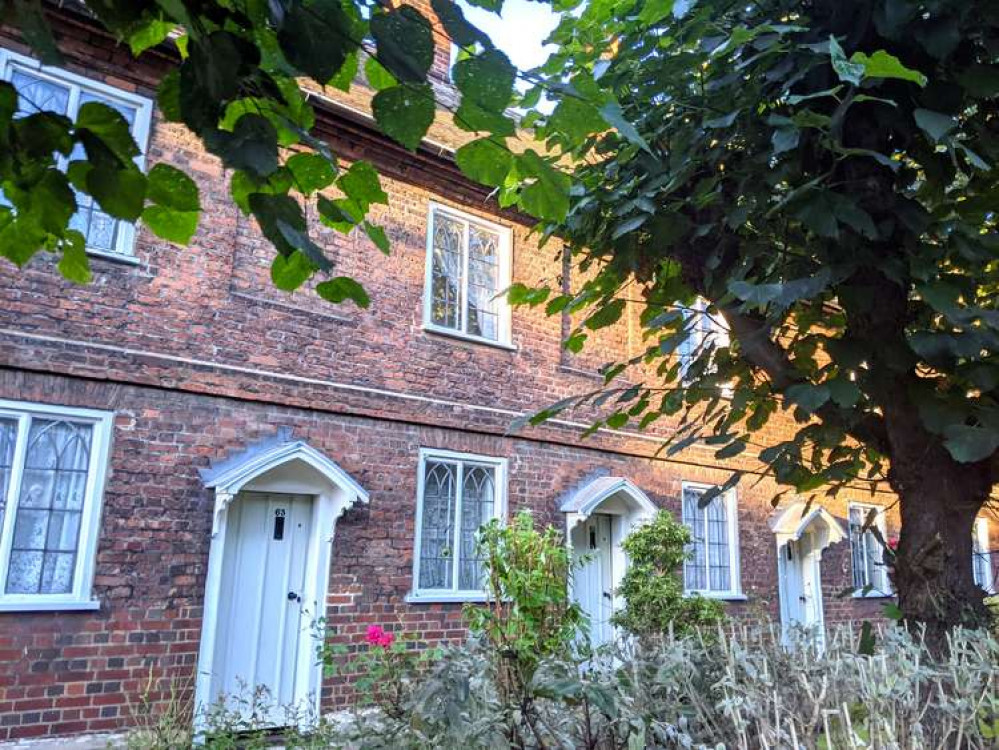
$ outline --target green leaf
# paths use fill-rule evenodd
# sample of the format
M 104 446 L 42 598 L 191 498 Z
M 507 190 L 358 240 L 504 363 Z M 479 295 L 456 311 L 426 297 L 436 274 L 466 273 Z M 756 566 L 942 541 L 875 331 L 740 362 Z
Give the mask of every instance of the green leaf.
M 181 102 L 181 82 L 179 72 L 175 69 L 167 72 L 161 80 L 157 89 L 157 103 L 161 114 L 166 122 L 183 122 L 183 112 Z
M 277 288 L 289 292 L 296 290 L 310 278 L 316 269 L 305 254 L 299 251 L 295 251 L 289 255 L 278 254 L 272 263 L 271 270 L 271 278 Z
M 887 78 L 911 81 L 922 87 L 926 85 L 927 77 L 918 71 L 908 68 L 901 63 L 899 59 L 883 50 L 878 50 L 869 56 L 862 52 L 857 52 L 849 58 L 851 63 L 863 66 L 864 72 L 864 78 Z
M 342 199 L 330 200 L 320 195 L 317 201 L 317 205 L 322 223 L 344 234 L 348 234 L 360 223 L 363 213 L 360 208 L 348 199 Z
M 370 87 L 377 91 L 397 85 L 398 81 L 375 57 L 369 57 L 365 63 L 365 77 Z
M 479 55 L 458 61 L 453 68 L 453 79 L 464 99 L 466 97 L 485 110 L 498 113 L 503 112 L 512 100 L 516 70 L 504 53 L 495 49 L 491 49 Z
M 141 152 L 132 135 L 130 126 L 120 112 L 105 104 L 98 102 L 86 102 L 80 108 L 76 119 L 77 136 L 84 139 L 84 145 L 88 147 L 88 156 L 93 159 L 87 139 L 90 135 L 94 136 L 124 164 L 130 163 Z
M 485 109 L 470 99 L 464 99 L 454 115 L 454 122 L 461 129 L 470 132 L 486 132 L 501 138 L 514 135 L 516 126 L 512 119 L 504 114 Z
M 388 197 L 382 188 L 378 174 L 374 167 L 366 161 L 355 161 L 339 181 L 338 185 L 349 198 L 365 213 L 372 203 L 388 204 Z
M 652 26 L 657 24 L 672 14 L 674 5 L 674 0 L 645 0 L 641 10 L 638 15 L 638 20 L 643 24 L 647 26 Z
M 559 222 L 566 217 L 569 207 L 569 190 L 571 183 L 569 176 L 559 171 L 530 148 L 529 149 L 515 157 L 515 166 L 518 173 L 527 180 L 527 184 L 521 188 L 520 205 L 529 213 L 537 218 Z
M 223 130 L 214 130 L 204 134 L 204 141 L 209 150 L 220 157 L 227 167 L 249 171 L 261 176 L 269 175 L 279 167 L 277 130 L 267 118 L 256 114 L 245 114 L 240 117 L 231 133 Z
M 620 318 L 625 308 L 626 302 L 622 299 L 614 299 L 601 306 L 591 315 L 586 320 L 584 324 L 588 329 L 595 330 L 609 326 L 617 322 Z
M 925 109 L 918 108 L 913 111 L 913 115 L 917 125 L 935 142 L 940 143 L 950 131 L 957 127 L 957 121 L 952 116 Z
M 796 128 L 779 128 L 774 131 L 772 137 L 773 150 L 772 152 L 775 156 L 781 153 L 795 149 L 798 145 L 800 137 L 800 130 Z
M 316 291 L 324 300 L 338 304 L 350 299 L 359 307 L 366 308 L 370 306 L 370 298 L 362 286 L 355 280 L 344 276 L 340 276 L 317 284 Z
M 379 91 L 372 100 L 372 109 L 376 121 L 384 133 L 412 151 L 416 150 L 433 121 L 435 113 L 435 102 L 432 88 L 427 84 L 402 84 Z
M 314 153 L 298 153 L 287 159 L 285 165 L 290 172 L 295 185 L 303 195 L 310 195 L 331 185 L 336 178 L 336 172 L 334 166 L 326 158 Z
M 513 155 L 503 143 L 490 138 L 485 138 L 469 142 L 455 152 L 455 161 L 465 175 L 476 181 L 489 186 L 498 187 L 503 185 L 513 163 Z
M 993 455 L 999 446 L 999 430 L 956 424 L 952 424 L 946 428 L 944 433 L 945 437 L 944 445 L 953 458 L 960 463 L 971 463 L 983 460 Z
M 109 165 L 100 164 L 88 170 L 85 178 L 86 190 L 98 203 L 102 209 L 113 217 L 130 221 L 135 221 L 141 216 L 145 198 L 147 181 L 145 175 L 134 169 L 116 169 Z
M 620 106 L 616 101 L 605 103 L 600 109 L 600 113 L 604 120 L 618 132 L 623 137 L 630 142 L 647 151 L 649 150 L 648 144 L 631 122 L 626 119 Z
M 429 21 L 412 6 L 404 5 L 385 12 L 375 12 L 370 19 L 370 30 L 376 44 L 378 61 L 400 82 L 419 83 L 423 82 L 433 62 L 434 54 L 434 45 L 432 29 Z
M 487 36 L 465 19 L 464 14 L 460 6 L 450 0 L 430 0 L 434 12 L 440 21 L 451 40 L 460 47 L 467 48 L 480 44 L 486 47 L 491 47 L 492 43 Z
M 383 227 L 365 221 L 363 225 L 365 233 L 382 253 L 388 255 L 390 251 L 390 242 Z
M 328 85 L 345 92 L 349 91 L 351 86 L 357 75 L 359 67 L 359 54 L 356 50 L 349 53 L 346 57 L 345 61 L 337 73 L 329 80 Z
M 847 60 L 844 52 L 840 44 L 834 36 L 829 36 L 829 49 L 832 67 L 837 74 L 840 80 L 859 86 L 862 78 L 865 72 L 865 66 L 861 63 Z
M 815 385 L 808 383 L 802 383 L 789 386 L 784 393 L 787 400 L 807 412 L 812 413 L 816 411 L 830 399 L 831 395 L 829 387 L 823 384 Z
M 138 57 L 143 52 L 165 41 L 176 26 L 175 22 L 156 18 L 149 18 L 144 24 L 128 35 L 127 39 L 133 56 Z
M 58 269 L 64 278 L 78 284 L 85 284 L 91 282 L 92 276 L 89 266 L 89 262 L 85 247 L 85 238 L 81 233 L 75 230 L 69 230 L 61 244 L 62 255 L 58 264 Z
M 168 164 L 160 162 L 154 165 L 147 175 L 147 188 L 146 197 L 151 201 L 160 205 L 181 211 L 196 212 L 200 210 L 199 190 L 194 181 L 186 174 L 180 170 Z
M 248 203 L 263 233 L 275 246 L 283 256 L 288 256 L 289 262 L 296 251 L 304 253 L 310 262 L 310 267 L 328 271 L 330 264 L 322 249 L 309 238 L 307 224 L 301 207 L 295 199 L 287 195 L 273 195 L 262 193 L 253 193 L 248 196 Z
M 548 128 L 566 135 L 573 144 L 580 143 L 590 134 L 604 131 L 608 128 L 608 124 L 597 108 L 588 102 L 575 96 L 566 95 L 559 103 L 548 120 Z
M 183 245 L 188 244 L 196 232 L 200 213 L 196 211 L 182 211 L 155 204 L 146 207 L 142 213 L 142 222 L 157 236 L 168 241 Z
M 278 41 L 285 58 L 298 69 L 319 83 L 326 84 L 341 70 L 350 53 L 355 51 L 359 44 L 345 32 L 353 27 L 340 2 L 325 0 L 303 0 L 288 4 L 278 35 Z

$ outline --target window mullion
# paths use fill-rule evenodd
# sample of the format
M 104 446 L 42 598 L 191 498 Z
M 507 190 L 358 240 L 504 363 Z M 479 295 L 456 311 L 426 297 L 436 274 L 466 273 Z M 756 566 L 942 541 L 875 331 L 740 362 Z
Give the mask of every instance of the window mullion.
M 81 90 L 80 86 L 70 83 L 66 80 L 65 84 L 69 90 L 69 97 L 67 103 L 67 117 L 76 122 L 79 106 L 79 102 L 81 95 Z M 66 171 L 68 167 L 69 157 L 64 155 L 60 155 L 57 160 L 58 168 L 62 171 Z
M 461 527 L 464 474 L 465 466 L 463 462 L 456 462 L 456 488 L 455 515 L 453 525 L 453 539 L 452 548 L 453 552 L 452 571 L 452 591 L 460 591 L 460 557 Z
M 705 590 L 710 591 L 714 590 L 712 585 L 711 576 L 711 530 L 708 506 L 705 506 L 701 513 L 703 513 L 703 517 L 704 537 L 703 541 L 704 547 L 705 578 L 704 583 Z
M 4 596 L 6 591 L 15 520 L 23 474 L 23 470 L 27 447 L 27 443 L 31 417 L 27 414 L 21 414 L 19 417 L 7 497 L 2 526 L 0 530 L 0 599 Z
M 461 259 L 462 267 L 462 271 L 461 284 L 459 285 L 460 315 L 461 332 L 468 333 L 468 304 L 469 282 L 468 273 L 470 249 L 470 225 L 466 220 L 463 224 L 463 242 Z

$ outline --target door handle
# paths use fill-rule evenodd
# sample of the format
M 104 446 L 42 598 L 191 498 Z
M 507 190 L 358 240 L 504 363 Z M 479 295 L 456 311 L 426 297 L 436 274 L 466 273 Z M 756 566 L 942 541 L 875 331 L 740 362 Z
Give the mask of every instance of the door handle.
M 605 592 L 602 592 L 603 597 L 609 600 L 612 600 L 612 596 L 609 592 L 603 591 Z
M 296 593 L 290 590 L 287 595 L 288 601 L 296 601 L 301 602 L 301 596 Z

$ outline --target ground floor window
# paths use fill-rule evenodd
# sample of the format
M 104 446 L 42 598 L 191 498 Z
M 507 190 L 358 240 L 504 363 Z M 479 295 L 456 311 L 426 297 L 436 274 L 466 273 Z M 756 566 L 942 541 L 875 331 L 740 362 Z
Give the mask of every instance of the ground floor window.
M 984 518 L 978 518 L 975 523 L 973 535 L 973 571 L 975 583 L 990 594 L 994 592 L 994 585 L 992 563 L 992 558 L 989 541 L 989 529 L 988 520 Z
M 891 588 L 884 559 L 884 547 L 886 536 L 885 516 L 883 510 L 876 506 L 853 504 L 848 509 L 849 518 L 854 594 L 860 596 L 883 596 L 891 593 Z
M 101 498 L 110 438 L 111 415 L 107 413 L 0 400 L 0 610 L 35 609 L 54 609 L 89 604 Z
M 483 592 L 483 565 L 476 552 L 476 535 L 481 526 L 494 517 L 501 517 L 505 503 L 505 485 L 506 463 L 503 459 L 444 451 L 423 450 L 420 456 L 417 508 L 417 533 L 414 560 L 414 597 L 449 597 L 457 599 L 481 596 Z
M 736 596 L 740 594 L 738 558 L 736 498 L 734 490 L 717 496 L 704 506 L 700 508 L 702 496 L 709 486 L 684 483 L 682 490 L 682 516 L 684 525 L 690 529 L 692 539 L 687 560 L 684 565 L 684 583 L 686 592 L 719 597 Z

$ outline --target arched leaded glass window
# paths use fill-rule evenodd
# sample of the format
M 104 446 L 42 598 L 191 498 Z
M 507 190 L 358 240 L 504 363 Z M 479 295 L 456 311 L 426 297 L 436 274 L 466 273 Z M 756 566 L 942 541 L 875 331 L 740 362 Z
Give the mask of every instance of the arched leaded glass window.
M 77 604 L 91 605 L 89 587 L 93 572 L 97 522 L 110 433 L 110 414 L 0 401 L 0 586 L 0 610 L 61 607 Z
M 482 592 L 484 569 L 476 550 L 477 534 L 483 524 L 502 513 L 502 490 L 505 472 L 505 461 L 498 459 L 436 451 L 423 451 L 421 455 L 421 476 L 417 512 L 418 522 L 414 571 L 414 596 L 464 598 Z

